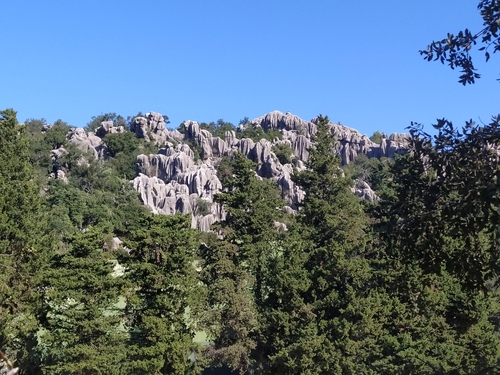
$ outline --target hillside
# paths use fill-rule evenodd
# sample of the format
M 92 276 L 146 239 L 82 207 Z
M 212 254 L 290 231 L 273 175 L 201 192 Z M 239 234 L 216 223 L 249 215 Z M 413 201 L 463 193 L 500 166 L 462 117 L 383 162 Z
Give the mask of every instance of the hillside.
M 303 198 L 303 191 L 295 185 L 291 178 L 294 170 L 303 171 L 309 156 L 309 149 L 314 146 L 314 136 L 316 132 L 315 120 L 307 121 L 291 114 L 274 111 L 231 130 L 222 131 L 218 128 L 214 133 L 202 128 L 196 121 L 185 121 L 179 128 L 183 131 L 167 129 L 163 115 L 153 112 L 132 119 L 129 129 L 105 120 L 92 132 L 86 132 L 82 129 L 74 129 L 68 132 L 66 139 L 80 150 L 91 155 L 97 160 L 105 162 L 113 158 L 113 152 L 107 143 L 106 134 L 114 134 L 115 139 L 126 138 L 128 132 L 145 141 L 154 152 L 138 155 L 136 159 L 136 176 L 133 180 L 134 189 L 139 193 L 142 202 L 155 213 L 170 214 L 177 212 L 184 214 L 192 214 L 192 226 L 207 232 L 213 223 L 224 218 L 225 213 L 219 206 L 213 204 L 213 196 L 223 189 L 216 169 L 223 158 L 230 157 L 236 152 L 240 152 L 259 166 L 256 171 L 259 176 L 276 182 L 280 189 L 282 197 L 289 203 L 290 209 L 296 209 L 298 204 Z M 392 158 L 396 155 L 405 153 L 408 147 L 408 135 L 394 133 L 389 137 L 383 136 L 379 144 L 372 142 L 366 135 L 362 135 L 355 130 L 339 124 L 330 123 L 330 132 L 336 136 L 337 141 L 334 152 L 340 156 L 343 165 L 354 162 L 360 153 L 370 158 Z M 358 181 L 352 190 L 361 197 L 371 200 L 376 199 L 376 195 L 364 181 Z M 54 165 L 58 165 L 56 177 L 64 180 L 68 169 L 57 162 L 66 152 L 64 148 L 52 150 Z
M 115 114 L 98 115 L 83 129 L 73 128 L 60 119 L 53 124 L 31 119 L 20 125 L 13 110 L 0 110 L 0 347 L 12 363 L 0 362 L 2 371 L 18 365 L 22 374 L 298 374 L 464 374 L 497 373 L 500 359 L 500 296 L 497 284 L 500 273 L 498 155 L 500 135 L 498 118 L 481 127 L 469 121 L 461 131 L 445 120 L 439 120 L 433 138 L 413 124 L 408 135 L 375 133 L 372 139 L 320 115 L 309 122 L 287 113 L 273 112 L 235 127 L 221 120 L 210 124 L 185 121 L 176 129 L 168 129 L 167 117 L 154 112 L 125 119 Z

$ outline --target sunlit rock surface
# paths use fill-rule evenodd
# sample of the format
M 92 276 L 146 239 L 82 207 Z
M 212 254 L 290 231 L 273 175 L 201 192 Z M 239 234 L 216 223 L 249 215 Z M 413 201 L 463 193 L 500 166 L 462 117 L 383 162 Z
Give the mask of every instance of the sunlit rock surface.
M 288 203 L 286 212 L 293 212 L 304 197 L 304 193 L 291 179 L 294 170 L 304 170 L 309 156 L 309 149 L 314 146 L 314 136 L 317 130 L 316 119 L 306 121 L 293 114 L 274 111 L 252 121 L 247 125 L 267 132 L 271 130 L 280 132 L 282 139 L 275 138 L 271 141 L 263 139 L 257 142 L 248 138 L 238 139 L 238 131 L 226 131 L 223 138 L 213 136 L 209 131 L 202 129 L 196 121 L 187 120 L 183 123 L 184 133 L 166 128 L 163 115 L 152 111 L 143 116 L 137 117 L 131 122 L 130 131 L 147 142 L 153 142 L 158 148 L 158 154 L 138 155 L 136 162 L 137 176 L 132 182 L 143 203 L 155 213 L 162 214 L 172 214 L 179 212 L 192 215 L 192 227 L 205 231 L 210 230 L 212 224 L 225 218 L 226 213 L 218 204 L 213 202 L 213 197 L 223 189 L 217 174 L 216 166 L 222 158 L 240 152 L 258 165 L 257 173 L 260 177 L 270 179 L 276 182 L 281 191 L 282 196 Z M 352 162 L 361 154 L 376 158 L 387 157 L 392 158 L 396 155 L 405 153 L 408 148 L 409 137 L 405 134 L 382 135 L 380 144 L 372 142 L 368 137 L 351 128 L 340 124 L 330 123 L 330 131 L 336 136 L 337 142 L 335 150 L 344 164 Z M 95 133 L 86 132 L 82 129 L 73 129 L 66 138 L 81 150 L 97 159 L 109 158 L 103 138 L 107 134 L 121 133 L 127 130 L 121 126 L 115 127 L 111 121 L 104 121 Z M 351 190 L 361 198 L 373 201 L 379 199 L 365 181 L 356 181 Z M 274 147 L 283 144 L 290 147 L 291 151 L 292 164 L 282 164 L 274 152 Z M 52 150 L 52 158 L 55 166 L 65 150 Z M 54 178 L 65 178 L 63 170 L 55 168 Z

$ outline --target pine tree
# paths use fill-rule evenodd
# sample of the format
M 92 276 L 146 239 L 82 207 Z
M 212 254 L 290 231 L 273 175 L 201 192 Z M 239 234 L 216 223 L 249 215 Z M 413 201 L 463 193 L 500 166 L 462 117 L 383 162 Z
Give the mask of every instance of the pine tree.
M 200 255 L 202 259 L 202 269 L 200 277 L 206 289 L 205 306 L 200 312 L 200 323 L 210 341 L 210 345 L 204 353 L 210 367 L 225 367 L 243 373 L 251 368 L 252 363 L 251 352 L 256 348 L 255 333 L 258 328 L 257 310 L 252 291 L 255 281 L 254 277 L 245 265 L 237 245 L 217 238 L 216 234 L 210 233 L 203 236 L 203 242 L 200 248 Z
M 15 111 L 9 109 L 0 111 L 0 274 L 0 346 L 16 365 L 26 368 L 37 366 L 32 350 L 36 343 L 37 320 L 34 311 L 39 295 L 36 288 L 36 281 L 40 272 L 45 268 L 47 253 L 51 247 L 51 239 L 46 236 L 46 219 L 43 213 L 43 202 L 39 195 L 39 190 L 34 181 L 35 177 L 33 169 L 29 162 L 29 150 L 24 127 L 18 124 Z
M 213 238 L 202 246 L 201 255 L 203 259 L 202 279 L 208 290 L 207 306 L 205 316 L 206 328 L 213 343 L 210 354 L 214 365 L 225 365 L 241 373 L 255 371 L 262 373 L 268 370 L 273 337 L 268 336 L 271 331 L 268 326 L 270 321 L 266 318 L 270 311 L 275 285 L 276 261 L 282 257 L 281 243 L 284 235 L 277 230 L 276 224 L 284 218 L 282 208 L 286 203 L 279 198 L 279 193 L 275 185 L 258 177 L 255 171 L 256 165 L 239 152 L 234 157 L 231 168 L 233 174 L 224 180 L 226 191 L 216 196 L 214 200 L 222 205 L 228 214 L 226 219 L 213 227 L 223 239 L 217 240 Z
M 283 348 L 276 359 L 291 366 L 286 372 L 293 373 L 332 374 L 366 372 L 364 365 L 368 362 L 364 347 L 374 327 L 369 326 L 363 319 L 363 314 L 370 306 L 363 306 L 370 293 L 369 288 L 371 273 L 370 265 L 366 258 L 368 222 L 360 200 L 349 190 L 353 183 L 351 179 L 344 177 L 343 172 L 340 168 L 340 159 L 334 155 L 335 137 L 331 134 L 328 117 L 320 116 L 316 122 L 315 146 L 311 149 L 306 170 L 295 175 L 294 181 L 305 190 L 305 197 L 297 216 L 298 226 L 294 229 L 303 240 L 302 251 L 306 257 L 304 264 L 309 284 L 308 288 L 302 295 L 304 304 L 303 308 L 314 321 L 314 326 L 309 321 L 307 334 L 300 338 L 302 342 L 300 346 L 292 344 L 287 348 Z M 294 356 L 302 359 L 300 363 L 289 359 Z M 362 311 L 355 311 L 353 306 L 363 307 Z M 359 329 L 360 325 L 364 325 L 363 330 Z
M 70 239 L 71 249 L 67 253 L 55 255 L 51 260 L 50 269 L 45 272 L 41 286 L 44 291 L 42 323 L 39 349 L 43 359 L 43 368 L 45 373 L 58 374 L 123 374 L 122 364 L 126 357 L 125 344 L 126 334 L 123 328 L 123 311 L 119 307 L 121 293 L 124 285 L 124 279 L 113 272 L 115 263 L 103 250 L 104 234 L 99 228 L 89 227 L 86 232 L 75 235 Z
M 145 220 L 141 228 L 131 232 L 126 243 L 132 250 L 129 256 L 123 259 L 128 270 L 126 276 L 133 288 L 128 292 L 126 309 L 128 318 L 127 327 L 131 335 L 128 347 L 129 356 L 122 373 L 147 374 L 180 374 L 197 373 L 197 363 L 192 361 L 198 350 L 193 342 L 196 325 L 190 310 L 195 310 L 200 298 L 200 288 L 197 281 L 195 264 L 196 237 L 187 217 L 181 216 L 150 215 Z
M 394 195 L 388 196 L 379 207 L 377 231 L 380 245 L 379 252 L 381 283 L 396 305 L 391 322 L 387 326 L 392 332 L 392 342 L 386 346 L 387 357 L 383 360 L 397 373 L 487 374 L 498 372 L 498 361 L 500 357 L 500 342 L 497 334 L 499 306 L 496 282 L 500 270 L 499 264 L 498 226 L 500 222 L 498 184 L 498 159 L 496 149 L 500 143 L 497 120 L 481 128 L 469 122 L 461 131 L 457 131 L 450 122 L 441 119 L 436 126 L 438 133 L 433 139 L 421 131 L 418 125 L 411 128 L 412 138 L 410 153 L 397 160 L 392 170 Z

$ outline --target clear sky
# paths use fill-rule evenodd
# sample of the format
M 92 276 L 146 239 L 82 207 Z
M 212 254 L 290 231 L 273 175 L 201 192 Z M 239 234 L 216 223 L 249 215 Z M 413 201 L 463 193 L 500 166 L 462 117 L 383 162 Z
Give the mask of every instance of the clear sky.
M 436 0 L 407 1 L 395 0 L 141 0 L 3 0 L 1 8 L 0 37 L 2 52 L 0 56 L 0 108 L 15 108 L 20 122 L 30 118 L 46 118 L 49 123 L 59 119 L 83 128 L 93 115 L 114 111 L 125 117 L 140 112 L 156 111 L 169 116 L 173 128 L 186 119 L 209 122 L 221 118 L 236 124 L 246 116 L 252 119 L 274 110 L 288 111 L 308 120 L 320 113 L 369 135 L 375 131 L 400 132 L 413 121 L 423 123 L 427 131 L 435 119 L 445 117 L 459 124 L 469 119 L 486 122 L 500 111 L 499 56 L 494 55 L 488 64 L 484 64 L 482 55 L 476 60 L 483 76 L 475 85 L 464 87 L 458 83 L 458 72 L 440 64 L 425 62 L 418 52 L 433 40 L 467 27 L 474 31 L 480 30 L 481 20 L 476 8 L 478 1 Z

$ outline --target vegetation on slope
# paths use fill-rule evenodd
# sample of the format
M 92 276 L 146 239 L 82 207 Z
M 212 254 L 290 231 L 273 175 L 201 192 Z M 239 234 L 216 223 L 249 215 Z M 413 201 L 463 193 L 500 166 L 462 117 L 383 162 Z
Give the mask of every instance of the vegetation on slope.
M 225 189 L 215 199 L 228 213 L 227 219 L 213 226 L 210 234 L 193 231 L 187 217 L 153 215 L 143 207 L 129 183 L 135 172 L 133 164 L 137 153 L 155 149 L 127 132 L 104 137 L 110 157 L 109 161 L 96 160 L 69 144 L 65 136 L 70 126 L 59 119 L 50 129 L 44 120 L 30 120 L 20 126 L 12 109 L 0 111 L 0 328 L 0 349 L 26 374 L 198 374 L 203 371 L 248 374 L 497 374 L 500 370 L 499 238 L 500 212 L 498 149 L 500 145 L 500 116 L 480 127 L 469 121 L 461 131 L 444 119 L 436 123 L 437 135 L 430 137 L 417 124 L 411 125 L 410 153 L 393 161 L 361 158 L 341 169 L 339 159 L 331 153 L 334 140 L 327 128 L 328 118 L 319 116 L 315 143 L 305 170 L 294 175 L 294 180 L 306 193 L 297 215 L 285 214 L 277 187 L 255 175 L 255 165 L 240 154 L 222 159 L 218 169 Z M 461 83 L 471 83 L 478 77 L 467 53 L 479 37 L 498 51 L 498 3 L 482 0 L 478 6 L 486 26 L 478 35 L 464 32 L 432 44 L 424 54 L 462 68 Z M 354 177 L 372 183 L 381 199 L 367 206 L 350 192 Z M 56 148 L 65 150 L 56 161 L 68 181 L 47 177 L 54 171 L 50 151 Z M 114 113 L 94 117 L 87 127 L 94 130 L 102 120 L 113 120 L 127 128 L 126 119 Z M 221 121 L 201 126 L 218 135 L 235 127 Z M 277 137 L 247 125 L 240 136 L 273 138 Z M 198 331 L 205 331 L 208 342 L 202 347 L 192 340 Z M 291 152 L 283 145 L 275 149 L 284 162 Z M 112 241 L 118 235 L 126 245 L 115 251 Z

